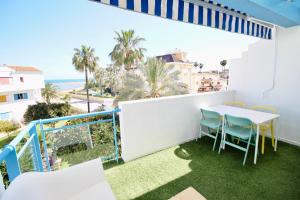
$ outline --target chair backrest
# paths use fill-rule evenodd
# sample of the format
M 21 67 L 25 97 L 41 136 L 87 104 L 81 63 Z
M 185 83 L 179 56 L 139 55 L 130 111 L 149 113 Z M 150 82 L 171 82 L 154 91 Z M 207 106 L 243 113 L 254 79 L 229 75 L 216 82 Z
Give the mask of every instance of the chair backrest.
M 217 112 L 203 109 L 201 109 L 202 117 L 205 119 L 221 119 L 221 115 Z
M 239 126 L 245 128 L 252 128 L 253 123 L 252 122 L 250 119 L 246 118 L 239 117 L 225 114 L 225 121 L 226 126 Z
M 241 107 L 242 108 L 246 107 L 246 104 L 243 102 L 235 101 L 237 102 L 226 102 L 223 104 L 236 107 Z
M 254 110 L 261 111 L 271 113 L 276 114 L 277 112 L 276 108 L 272 106 L 260 105 L 255 105 L 257 106 L 253 106 L 250 108 Z

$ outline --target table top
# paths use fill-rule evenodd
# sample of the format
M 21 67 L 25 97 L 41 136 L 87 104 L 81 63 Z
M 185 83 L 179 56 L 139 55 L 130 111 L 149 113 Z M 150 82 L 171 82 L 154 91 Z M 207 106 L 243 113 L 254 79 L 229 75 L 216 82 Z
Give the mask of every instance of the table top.
M 204 197 L 192 187 L 188 187 L 188 188 L 179 193 L 173 197 L 168 200 L 206 200 L 206 198 Z
M 258 124 L 264 123 L 280 117 L 280 115 L 259 111 L 243 108 L 236 107 L 224 105 L 213 105 L 215 106 L 210 106 L 202 109 L 206 109 L 211 110 L 217 112 L 222 115 L 226 114 L 235 116 L 240 117 L 242 117 L 250 119 L 253 123 Z

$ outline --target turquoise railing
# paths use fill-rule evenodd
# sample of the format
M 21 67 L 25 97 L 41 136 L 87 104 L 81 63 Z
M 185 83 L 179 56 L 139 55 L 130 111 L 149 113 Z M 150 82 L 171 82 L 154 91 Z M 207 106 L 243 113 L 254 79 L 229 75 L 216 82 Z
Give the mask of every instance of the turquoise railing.
M 99 123 L 110 122 L 112 123 L 114 140 L 114 151 L 115 151 L 113 155 L 101 157 L 103 161 L 104 160 L 116 160 L 118 163 L 119 154 L 117 138 L 116 117 L 116 113 L 121 111 L 117 109 L 112 110 L 76 115 L 61 117 L 47 119 L 43 119 L 30 122 L 13 140 L 0 151 L 0 163 L 5 162 L 8 176 L 10 182 L 14 180 L 17 176 L 21 174 L 22 172 L 20 165 L 20 159 L 29 146 L 32 145 L 31 154 L 32 163 L 33 167 L 33 171 L 37 171 L 41 172 L 45 170 L 43 166 L 46 166 L 46 170 L 48 171 L 52 170 L 50 164 L 48 153 L 46 140 L 46 136 L 47 132 L 51 131 L 55 131 L 61 129 L 66 129 L 73 128 L 81 126 L 86 126 L 95 124 Z M 44 127 L 44 124 L 54 123 L 63 120 L 69 120 L 99 116 L 102 115 L 109 115 L 113 116 L 110 118 L 70 125 L 66 125 L 56 128 Z M 43 165 L 43 158 L 38 135 L 38 131 L 37 127 L 38 127 L 42 137 L 41 141 L 43 144 L 43 148 L 45 161 Z M 26 137 L 26 142 L 17 148 L 17 145 L 21 145 L 21 141 Z

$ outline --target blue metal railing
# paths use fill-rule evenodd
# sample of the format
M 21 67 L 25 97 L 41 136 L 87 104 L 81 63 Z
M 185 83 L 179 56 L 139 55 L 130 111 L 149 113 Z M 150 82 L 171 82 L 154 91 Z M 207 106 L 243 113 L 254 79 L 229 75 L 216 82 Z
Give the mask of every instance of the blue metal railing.
M 43 148 L 45 160 L 45 164 L 49 172 L 51 169 L 48 153 L 46 140 L 46 136 L 47 132 L 78 127 L 91 125 L 99 123 L 110 122 L 112 123 L 114 139 L 114 156 L 110 156 L 100 157 L 104 160 L 113 158 L 114 160 L 118 161 L 119 157 L 119 152 L 117 138 L 116 117 L 116 113 L 121 111 L 118 109 L 113 110 L 98 112 L 76 115 L 47 119 L 43 119 L 30 122 L 13 140 L 0 151 L 0 163 L 5 162 L 9 179 L 10 182 L 14 180 L 17 176 L 21 174 L 22 172 L 20 165 L 20 159 L 27 149 L 32 145 L 32 152 L 31 150 L 34 171 L 44 171 L 43 159 L 42 152 L 40 148 L 40 142 L 38 136 L 38 131 L 37 129 L 38 125 L 42 138 Z M 108 119 L 103 119 L 92 121 L 71 125 L 66 125 L 59 127 L 45 127 L 44 124 L 54 123 L 59 121 L 64 120 L 80 119 L 90 117 L 100 116 L 101 115 L 110 115 L 113 117 Z M 17 153 L 17 145 L 20 145 L 24 138 L 26 138 L 25 143 L 19 148 Z

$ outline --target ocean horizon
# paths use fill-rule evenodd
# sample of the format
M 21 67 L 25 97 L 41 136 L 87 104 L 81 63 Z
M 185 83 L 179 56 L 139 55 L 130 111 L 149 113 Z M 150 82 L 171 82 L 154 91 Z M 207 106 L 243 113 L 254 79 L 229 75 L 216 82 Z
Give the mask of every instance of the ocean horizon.
M 85 79 L 47 79 L 46 78 L 45 83 L 66 83 L 70 82 L 68 83 L 73 82 L 85 82 Z
M 45 79 L 45 84 L 48 83 L 50 83 L 54 85 L 58 88 L 58 91 L 64 91 L 78 89 L 84 87 L 85 81 L 84 79 L 47 79 L 46 81 Z

